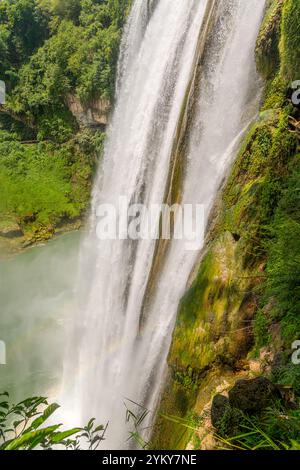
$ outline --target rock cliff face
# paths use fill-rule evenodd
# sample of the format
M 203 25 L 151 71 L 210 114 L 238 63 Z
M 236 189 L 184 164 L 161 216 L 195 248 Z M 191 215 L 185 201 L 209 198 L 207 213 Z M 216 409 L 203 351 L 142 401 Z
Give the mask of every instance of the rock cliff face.
M 298 0 L 274 0 L 269 3 L 257 42 L 256 54 L 258 69 L 266 81 L 265 95 L 258 120 L 248 132 L 227 180 L 221 190 L 211 216 L 212 221 L 207 234 L 207 242 L 193 280 L 181 302 L 168 360 L 169 370 L 152 438 L 152 447 L 159 449 L 182 449 L 186 448 L 207 449 L 216 447 L 211 421 L 208 416 L 214 394 L 221 393 L 225 396 L 238 379 L 249 379 L 263 374 L 270 375 L 278 366 L 278 357 L 289 369 L 290 353 L 290 339 L 300 337 L 300 329 L 294 328 L 293 335 L 286 334 L 283 324 L 284 312 L 275 315 L 276 298 L 266 295 L 269 259 L 270 223 L 274 218 L 284 196 L 286 182 L 291 178 L 292 168 L 299 160 L 299 137 L 297 133 L 299 111 L 289 98 L 289 82 L 300 77 L 300 49 L 296 42 L 300 6 Z
M 99 128 L 104 131 L 108 121 L 108 116 L 111 108 L 111 104 L 109 100 L 100 98 L 96 99 L 85 105 L 80 102 L 80 100 L 73 95 L 69 94 L 67 97 L 67 105 L 72 114 L 75 118 L 80 128 Z

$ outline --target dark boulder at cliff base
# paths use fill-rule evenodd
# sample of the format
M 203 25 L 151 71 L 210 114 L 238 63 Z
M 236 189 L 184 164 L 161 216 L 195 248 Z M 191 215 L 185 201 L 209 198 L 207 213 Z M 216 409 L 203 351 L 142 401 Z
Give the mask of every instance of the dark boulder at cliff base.
M 276 400 L 280 399 L 280 394 L 277 387 L 264 377 L 257 377 L 257 378 L 246 380 L 247 379 L 238 380 L 233 388 L 229 392 L 229 402 L 231 406 L 247 412 L 254 412 L 262 410 L 266 408 Z
M 211 417 L 212 425 L 216 428 L 218 428 L 219 423 L 222 419 L 226 412 L 230 407 L 229 401 L 227 397 L 219 394 L 218 394 L 216 395 L 215 395 L 212 401 L 211 413 Z
M 211 421 L 213 426 L 219 435 L 224 437 L 229 436 L 235 435 L 239 433 L 239 426 L 241 418 L 241 411 L 237 409 L 230 406 L 229 399 L 225 396 L 218 394 L 214 396 L 212 401 L 211 412 Z

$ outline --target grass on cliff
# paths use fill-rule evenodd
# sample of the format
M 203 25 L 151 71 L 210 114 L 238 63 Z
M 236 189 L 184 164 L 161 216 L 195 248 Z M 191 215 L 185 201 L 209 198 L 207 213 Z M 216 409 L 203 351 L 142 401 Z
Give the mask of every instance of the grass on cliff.
M 300 305 L 300 246 L 299 242 L 300 236 L 300 155 L 298 155 L 292 163 L 289 177 L 283 190 L 283 193 L 273 221 L 270 227 L 272 238 L 268 247 L 267 278 L 265 297 L 267 301 L 272 298 L 274 299 L 274 306 L 270 314 L 273 320 L 279 320 L 281 325 L 281 334 L 286 344 L 290 345 L 294 340 L 299 339 L 300 331 L 300 319 L 299 315 Z
M 278 451 L 285 450 L 300 450 L 300 410 L 291 411 L 275 409 L 270 408 L 261 416 L 252 417 L 240 414 L 239 419 L 239 431 L 234 435 L 230 437 L 222 437 L 218 435 L 215 436 L 219 444 L 221 449 L 230 450 L 245 450 L 249 451 L 266 450 Z
M 97 148 L 100 152 L 102 140 L 98 136 L 95 142 L 92 134 L 86 133 L 79 135 L 73 141 L 63 145 L 59 145 L 48 142 L 42 142 L 38 144 L 24 144 L 14 139 L 11 134 L 0 132 L 0 232 L 10 231 L 10 227 L 17 226 L 27 234 L 33 234 L 41 229 L 48 230 L 50 235 L 55 225 L 60 221 L 73 219 L 80 216 L 88 205 L 90 196 L 91 174 L 96 161 Z

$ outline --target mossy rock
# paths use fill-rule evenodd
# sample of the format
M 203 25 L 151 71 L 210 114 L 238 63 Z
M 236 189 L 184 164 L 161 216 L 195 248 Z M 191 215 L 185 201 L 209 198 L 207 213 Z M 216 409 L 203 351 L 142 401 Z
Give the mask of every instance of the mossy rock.
M 275 75 L 280 65 L 280 58 L 279 47 L 283 1 L 284 0 L 272 0 L 268 8 L 258 36 L 256 47 L 256 60 L 258 69 L 264 78 L 269 78 Z
M 218 395 L 215 395 L 212 401 L 211 412 L 211 418 L 212 424 L 217 430 L 218 426 L 218 425 L 221 420 L 225 415 L 228 408 L 230 407 L 229 400 L 226 396 L 220 394 L 216 394 Z
M 230 406 L 229 399 L 223 395 L 218 394 L 213 397 L 211 409 L 211 418 L 212 424 L 219 435 L 223 437 L 234 435 L 238 432 L 241 416 L 241 412 L 237 409 Z
M 280 44 L 281 62 L 281 73 L 289 80 L 295 80 L 299 79 L 300 67 L 300 43 L 299 39 L 300 35 L 300 4 L 299 0 L 285 0 L 284 4 L 282 22 L 282 32 Z
M 229 402 L 231 406 L 245 412 L 257 412 L 267 408 L 280 398 L 280 394 L 276 386 L 265 377 L 262 376 L 247 380 L 246 379 L 237 381 L 234 387 L 229 392 Z

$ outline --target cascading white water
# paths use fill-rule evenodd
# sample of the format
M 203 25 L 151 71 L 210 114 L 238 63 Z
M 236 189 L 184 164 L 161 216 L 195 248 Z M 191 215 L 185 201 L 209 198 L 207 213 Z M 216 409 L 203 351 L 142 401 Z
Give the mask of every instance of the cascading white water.
M 185 242 L 177 240 L 171 242 L 159 279 L 140 330 L 141 313 L 155 249 L 155 240 L 130 241 L 126 240 L 99 241 L 96 236 L 96 211 L 99 203 L 118 205 L 119 196 L 126 196 L 129 201 L 150 205 L 163 203 L 169 170 L 172 147 L 177 124 L 193 69 L 199 34 L 209 0 L 157 0 L 150 17 L 148 1 L 135 0 L 124 34 L 120 55 L 116 108 L 109 128 L 104 160 L 94 186 L 90 227 L 81 250 L 80 272 L 77 291 L 78 311 L 73 318 L 74 328 L 66 359 L 63 397 L 63 403 L 76 423 L 94 416 L 101 422 L 110 421 L 105 447 L 112 449 L 126 448 L 127 430 L 124 423 L 125 409 L 122 401 L 126 397 L 154 409 L 158 398 L 178 305 L 198 253 L 185 250 Z M 205 58 L 200 86 L 201 90 L 190 137 L 182 199 L 183 203 L 201 203 L 205 205 L 207 216 L 236 144 L 245 128 L 256 113 L 258 98 L 258 86 L 254 63 L 254 44 L 264 6 L 264 0 L 219 0 L 218 5 L 218 21 Z

